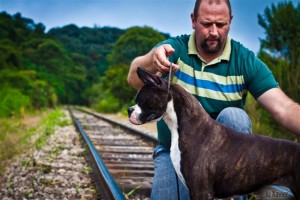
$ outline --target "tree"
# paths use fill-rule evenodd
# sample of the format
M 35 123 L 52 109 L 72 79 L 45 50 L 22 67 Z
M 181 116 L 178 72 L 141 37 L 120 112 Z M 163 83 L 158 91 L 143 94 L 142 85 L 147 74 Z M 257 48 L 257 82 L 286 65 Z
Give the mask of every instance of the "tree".
M 63 43 L 64 46 L 69 53 L 74 53 L 83 54 L 89 57 L 93 63 L 93 67 L 97 70 L 97 75 L 102 76 L 104 72 L 108 67 L 108 63 L 106 59 L 107 54 L 111 53 L 112 47 L 115 42 L 124 32 L 124 30 L 118 28 L 110 27 L 96 27 L 92 28 L 84 27 L 80 28 L 73 24 L 65 26 L 61 28 L 57 28 L 51 29 L 47 34 L 56 38 Z
M 17 47 L 9 40 L 0 40 L 0 70 L 3 69 L 21 69 L 22 67 L 21 57 L 21 53 Z
M 114 104 L 115 106 L 110 111 L 118 111 L 123 108 L 127 108 L 132 101 L 135 95 L 136 91 L 130 87 L 127 83 L 127 74 L 128 76 L 130 62 L 137 56 L 144 54 L 150 50 L 154 45 L 161 41 L 166 39 L 162 34 L 155 30 L 149 27 L 134 27 L 127 30 L 116 42 L 110 55 L 108 55 L 109 67 L 100 81 L 100 86 L 99 90 L 104 92 L 100 97 L 100 111 L 103 111 L 104 106 L 102 105 L 107 105 L 106 102 L 109 99 L 118 102 Z M 109 111 L 107 109 L 104 111 Z
M 108 60 L 110 65 L 111 63 L 112 65 L 120 63 L 128 64 L 137 56 L 142 55 L 149 51 L 154 45 L 163 40 L 166 39 L 162 34 L 155 30 L 150 27 L 144 26 L 146 27 L 134 27 L 130 28 L 118 39 L 113 47 L 112 53 L 108 55 Z
M 270 68 L 283 91 L 284 91 L 293 99 L 299 102 L 300 98 L 300 51 L 299 47 L 300 43 L 300 3 L 296 6 L 291 2 L 285 2 L 287 1 L 275 5 L 273 4 L 265 9 L 263 14 L 258 14 L 258 22 L 261 27 L 264 28 L 266 36 L 264 39 L 260 39 L 261 43 L 260 51 L 258 55 L 262 61 L 264 61 Z M 246 109 L 247 109 L 252 120 L 254 132 L 259 132 L 270 136 L 295 140 L 299 139 L 276 123 L 266 111 L 257 103 L 252 98 L 248 98 Z
M 272 4 L 271 8 L 267 7 L 264 12 L 264 15 L 258 15 L 258 22 L 265 30 L 266 34 L 266 38 L 261 40 L 261 51 L 267 51 L 264 53 L 259 54 L 267 60 L 272 61 L 269 66 L 273 70 L 276 77 L 280 77 L 281 82 L 279 82 L 284 91 L 295 100 L 300 101 L 300 30 L 300 3 L 296 6 L 291 2 L 283 2 L 276 5 Z M 269 57 L 265 54 L 269 54 L 271 58 L 266 58 Z M 280 70 L 275 68 L 282 68 Z M 274 65 L 271 64 L 278 64 Z

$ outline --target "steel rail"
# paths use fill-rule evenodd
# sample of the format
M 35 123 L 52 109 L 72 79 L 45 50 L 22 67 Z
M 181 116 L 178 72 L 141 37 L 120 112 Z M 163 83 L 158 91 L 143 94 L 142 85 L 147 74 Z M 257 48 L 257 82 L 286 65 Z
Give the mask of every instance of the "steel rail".
M 75 107 L 77 108 L 74 108 L 78 110 L 94 116 L 110 123 L 121 127 L 126 129 L 130 131 L 130 132 L 138 135 L 141 136 L 147 140 L 149 140 L 158 145 L 159 143 L 158 139 L 154 136 L 146 133 L 137 129 L 133 128 L 129 126 L 115 121 L 101 115 L 91 111 L 84 109 Z
M 124 195 L 121 191 L 105 165 L 101 157 L 87 135 L 84 129 L 80 124 L 73 114 L 70 108 L 68 108 L 72 118 L 74 122 L 77 129 L 81 134 L 88 147 L 88 149 L 92 157 L 93 163 L 95 167 L 96 173 L 100 174 L 102 178 L 99 180 L 95 180 L 97 184 L 98 183 L 99 183 L 106 188 L 104 189 L 100 189 L 101 191 L 101 195 L 104 199 L 121 200 L 125 200 L 125 196 Z M 100 176 L 96 176 L 93 178 L 97 178 Z

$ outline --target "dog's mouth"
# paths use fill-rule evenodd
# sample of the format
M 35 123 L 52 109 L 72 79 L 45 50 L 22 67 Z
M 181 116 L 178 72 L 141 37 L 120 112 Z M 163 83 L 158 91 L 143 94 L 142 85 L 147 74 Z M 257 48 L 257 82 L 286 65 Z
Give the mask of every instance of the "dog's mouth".
M 129 121 L 133 124 L 137 125 L 141 125 L 142 124 L 140 120 L 138 118 L 135 112 L 132 112 L 129 116 Z
M 151 113 L 146 119 L 146 123 L 147 122 L 154 120 L 158 118 L 156 114 L 155 113 Z
M 127 111 L 128 111 L 128 115 L 129 121 L 133 124 L 138 125 L 142 124 L 139 118 L 139 115 L 136 111 L 136 107 L 138 106 L 133 106 L 129 107 Z
M 130 118 L 129 117 L 129 121 L 133 124 L 136 125 L 140 125 L 142 124 L 138 121 L 134 119 Z
M 155 120 L 158 118 L 155 113 L 150 114 L 149 116 L 145 118 L 145 120 L 140 119 L 140 117 L 134 112 L 130 114 L 129 119 L 129 120 L 132 124 L 139 125 Z
M 146 117 L 147 116 L 142 117 L 138 114 L 135 112 L 130 112 L 128 116 L 129 120 L 132 124 L 139 125 L 145 124 L 145 123 L 159 119 L 161 118 L 155 113 L 151 113 Z

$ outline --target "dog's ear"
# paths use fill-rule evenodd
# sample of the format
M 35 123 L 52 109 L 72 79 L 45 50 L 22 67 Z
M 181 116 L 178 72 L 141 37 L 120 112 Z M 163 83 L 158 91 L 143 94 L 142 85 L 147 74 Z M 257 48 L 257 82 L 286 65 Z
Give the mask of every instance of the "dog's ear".
M 152 85 L 161 86 L 163 82 L 161 78 L 162 77 L 156 76 L 158 75 L 153 74 L 150 72 L 141 67 L 138 67 L 137 70 L 138 77 L 142 80 L 144 84 L 148 84 Z

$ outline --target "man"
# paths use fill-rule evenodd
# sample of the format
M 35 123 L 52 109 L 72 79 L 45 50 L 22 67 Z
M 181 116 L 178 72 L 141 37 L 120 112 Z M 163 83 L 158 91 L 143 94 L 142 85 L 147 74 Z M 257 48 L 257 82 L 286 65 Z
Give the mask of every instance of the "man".
M 231 6 L 229 0 L 196 0 L 194 11 L 191 15 L 192 25 L 194 32 L 191 34 L 169 39 L 156 45 L 150 52 L 133 60 L 131 66 L 128 77 L 128 82 L 133 88 L 140 89 L 143 85 L 136 73 L 136 69 L 139 65 L 154 73 L 158 73 L 164 75 L 168 73 L 171 62 L 174 73 L 172 81 L 184 87 L 195 96 L 210 115 L 213 118 L 220 122 L 241 132 L 251 133 L 251 123 L 249 118 L 243 110 L 248 90 L 262 106 L 272 115 L 274 119 L 284 127 L 296 134 L 300 135 L 300 106 L 292 100 L 286 96 L 284 92 L 280 89 L 271 72 L 264 63 L 257 58 L 253 53 L 239 43 L 230 38 L 228 35 L 232 18 Z M 160 121 L 157 125 L 160 144 L 153 152 L 155 171 L 151 197 L 153 199 L 188 199 L 188 191 L 176 177 L 169 155 L 170 139 L 170 133 L 164 122 Z

